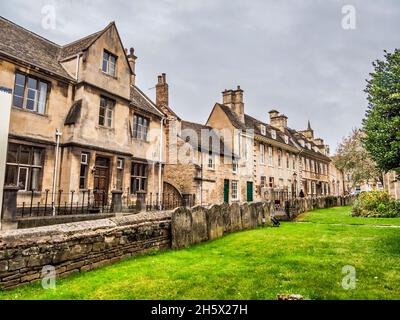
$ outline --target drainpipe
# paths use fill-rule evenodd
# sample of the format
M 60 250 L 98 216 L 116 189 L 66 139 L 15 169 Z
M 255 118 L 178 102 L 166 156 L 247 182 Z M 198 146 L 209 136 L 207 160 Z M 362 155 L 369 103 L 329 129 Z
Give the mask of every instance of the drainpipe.
M 160 148 L 159 152 L 160 156 L 159 161 L 159 171 L 158 176 L 159 174 L 158 181 L 158 204 L 159 210 L 162 210 L 162 200 L 161 196 L 162 186 L 162 172 L 163 152 L 163 130 L 165 117 L 162 117 L 161 121 L 160 122 Z
M 78 81 L 79 75 L 80 59 L 80 54 L 77 54 L 76 59 L 77 59 L 76 66 L 76 81 Z
M 60 138 L 62 135 L 62 134 L 57 128 L 56 131 L 56 140 L 55 159 L 55 163 L 53 175 L 53 179 L 52 198 L 53 215 L 54 217 L 56 213 L 55 202 L 56 182 L 57 178 L 58 166 L 59 148 Z

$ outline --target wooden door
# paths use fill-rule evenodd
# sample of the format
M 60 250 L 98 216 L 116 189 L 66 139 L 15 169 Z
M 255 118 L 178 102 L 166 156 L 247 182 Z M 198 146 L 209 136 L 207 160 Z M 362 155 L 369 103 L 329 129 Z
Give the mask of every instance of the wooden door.
M 96 206 L 107 205 L 108 203 L 108 193 L 109 185 L 110 167 L 109 169 L 110 160 L 106 158 L 98 157 L 96 159 L 94 178 L 94 188 L 95 204 Z

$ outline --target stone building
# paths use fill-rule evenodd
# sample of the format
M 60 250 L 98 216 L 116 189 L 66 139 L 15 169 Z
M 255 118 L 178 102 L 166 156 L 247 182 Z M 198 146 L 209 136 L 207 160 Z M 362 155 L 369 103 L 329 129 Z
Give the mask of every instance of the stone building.
M 315 196 L 329 194 L 328 168 L 331 161 L 328 155 L 328 147 L 324 145 L 323 140 L 314 138 L 314 133 L 310 126 L 306 131 L 297 131 L 288 127 L 288 118 L 275 110 L 269 112 L 269 123 L 258 120 L 246 114 L 244 108 L 243 91 L 239 86 L 236 90 L 224 90 L 223 95 L 223 104 L 216 104 L 206 124 L 220 130 L 239 130 L 240 134 L 239 144 L 241 160 L 241 168 L 245 168 L 242 173 L 242 178 L 246 181 L 242 193 L 252 193 L 254 196 L 242 198 L 244 201 L 252 198 L 258 200 L 272 198 L 278 194 L 280 198 L 299 196 L 301 189 L 306 196 Z M 235 146 L 230 145 L 233 150 Z
M 329 166 L 330 194 L 330 195 L 337 196 L 345 195 L 347 193 L 346 186 L 345 176 L 344 172 L 335 167 L 335 166 L 332 161 Z
M 398 175 L 393 171 L 390 172 L 384 175 L 384 187 L 386 191 L 388 191 L 391 196 L 397 200 L 400 200 L 400 181 L 397 179 L 396 179 Z
M 94 200 L 102 203 L 107 202 L 112 191 L 123 192 L 126 203 L 135 203 L 138 195 L 155 194 L 161 191 L 159 169 L 166 159 L 161 155 L 162 122 L 165 115 L 156 106 L 136 85 L 135 63 L 137 59 L 132 48 L 129 53 L 123 46 L 115 23 L 111 23 L 103 30 L 63 46 L 56 44 L 5 19 L 0 17 L 0 85 L 13 89 L 13 96 L 5 183 L 19 186 L 18 202 L 22 203 L 34 195 L 34 203 L 46 201 L 42 198 L 53 192 L 57 193 L 61 190 L 65 201 L 69 201 L 73 190 L 76 201 L 89 191 L 97 190 Z M 58 150 L 56 146 L 56 131 L 60 133 Z
M 216 103 L 205 125 L 183 121 L 171 113 L 169 118 L 167 152 L 169 154 L 165 171 L 165 180 L 182 193 L 196 193 L 196 204 L 248 202 L 271 199 L 299 196 L 301 189 L 305 196 L 329 195 L 331 191 L 329 147 L 324 144 L 322 139 L 314 138 L 314 133 L 309 124 L 308 130 L 298 131 L 288 128 L 287 117 L 274 110 L 269 113 L 268 123 L 256 119 L 246 114 L 242 90 L 239 86 L 236 90 L 227 90 L 223 92 L 222 103 Z M 169 90 L 165 81 L 163 90 L 157 90 L 160 102 Z M 212 146 L 217 146 L 211 152 Z M 188 161 L 185 155 L 191 157 Z M 174 159 L 169 155 L 174 155 Z
M 169 104 L 169 91 L 166 75 L 162 74 L 158 78 L 158 82 L 156 86 L 156 104 L 166 115 L 166 164 L 164 172 L 164 196 L 168 199 L 171 195 L 182 199 L 187 203 L 194 205 L 203 205 L 207 206 L 218 203 L 228 202 L 230 198 L 239 200 L 238 188 L 224 193 L 217 193 L 213 190 L 222 189 L 238 176 L 236 163 L 238 158 L 233 151 L 226 146 L 218 131 L 208 126 L 183 120 L 175 114 Z

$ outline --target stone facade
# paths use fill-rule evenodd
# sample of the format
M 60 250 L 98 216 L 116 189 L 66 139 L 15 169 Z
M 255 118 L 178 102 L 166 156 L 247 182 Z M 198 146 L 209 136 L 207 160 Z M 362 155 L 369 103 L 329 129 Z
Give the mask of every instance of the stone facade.
M 384 177 L 384 186 L 386 191 L 388 191 L 391 196 L 397 200 L 400 200 L 400 181 L 396 179 L 397 175 L 394 171 L 385 174 Z
M 239 86 L 236 90 L 224 90 L 222 103 L 216 103 L 205 125 L 184 121 L 171 113 L 168 121 L 167 160 L 164 178 L 181 192 L 196 194 L 196 204 L 209 206 L 214 204 L 271 200 L 283 201 L 286 199 L 300 196 L 301 191 L 304 196 L 343 195 L 342 174 L 334 168 L 329 155 L 329 148 L 322 139 L 314 137 L 314 132 L 309 122 L 307 130 L 297 131 L 288 127 L 288 118 L 273 109 L 269 114 L 268 123 L 255 119 L 245 113 L 244 92 Z M 157 100 L 170 110 L 168 103 L 168 85 L 164 74 L 159 80 L 157 87 Z M 203 139 L 204 131 L 212 137 L 211 148 L 207 137 Z M 190 132 L 194 133 L 196 142 L 194 142 Z M 212 165 L 208 166 L 211 158 Z
M 111 200 L 111 190 L 123 190 L 125 203 L 135 204 L 137 191 L 155 194 L 162 191 L 163 182 L 159 183 L 159 167 L 165 163 L 165 157 L 160 159 L 161 128 L 160 123 L 165 115 L 136 85 L 135 63 L 137 59 L 132 48 L 130 52 L 123 48 L 116 26 L 112 23 L 97 33 L 64 46 L 60 46 L 40 37 L 0 17 L 0 27 L 11 31 L 2 33 L 0 42 L 5 43 L 0 55 L 0 85 L 12 89 L 14 93 L 10 124 L 9 144 L 7 161 L 6 184 L 19 185 L 18 204 L 29 203 L 34 190 L 33 203 L 44 203 L 45 191 L 52 192 L 54 175 L 56 179 L 55 193 L 62 189 L 62 203 L 72 200 L 70 192 L 75 190 L 74 201 L 79 202 L 87 190 L 99 190 L 106 195 L 107 200 Z M 62 133 L 58 155 L 58 167 L 55 169 L 56 149 L 56 129 Z M 138 164 L 143 172 L 135 173 L 134 164 Z

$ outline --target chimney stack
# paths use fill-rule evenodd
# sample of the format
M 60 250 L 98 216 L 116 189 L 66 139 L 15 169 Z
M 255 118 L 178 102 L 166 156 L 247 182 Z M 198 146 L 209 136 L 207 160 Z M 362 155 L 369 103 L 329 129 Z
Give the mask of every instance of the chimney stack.
M 132 73 L 131 80 L 131 84 L 134 85 L 135 85 L 136 79 L 136 70 L 135 72 L 136 62 L 137 58 L 134 53 L 134 48 L 132 47 L 131 46 L 129 54 L 127 54 L 127 58 L 133 74 Z M 127 49 L 124 50 L 127 52 Z
M 158 82 L 156 86 L 156 102 L 157 106 L 164 106 L 169 107 L 169 87 L 166 80 L 166 75 L 164 72 L 163 74 L 158 76 Z
M 278 114 L 280 113 L 276 110 L 272 110 L 269 112 L 270 118 L 270 125 L 277 128 L 281 131 L 284 132 L 287 127 L 288 119 L 288 117 L 282 114 Z
M 244 108 L 243 93 L 244 91 L 238 86 L 236 90 L 226 90 L 222 93 L 223 95 L 223 104 L 229 107 L 237 116 L 242 123 L 246 122 L 245 121 L 244 116 Z

